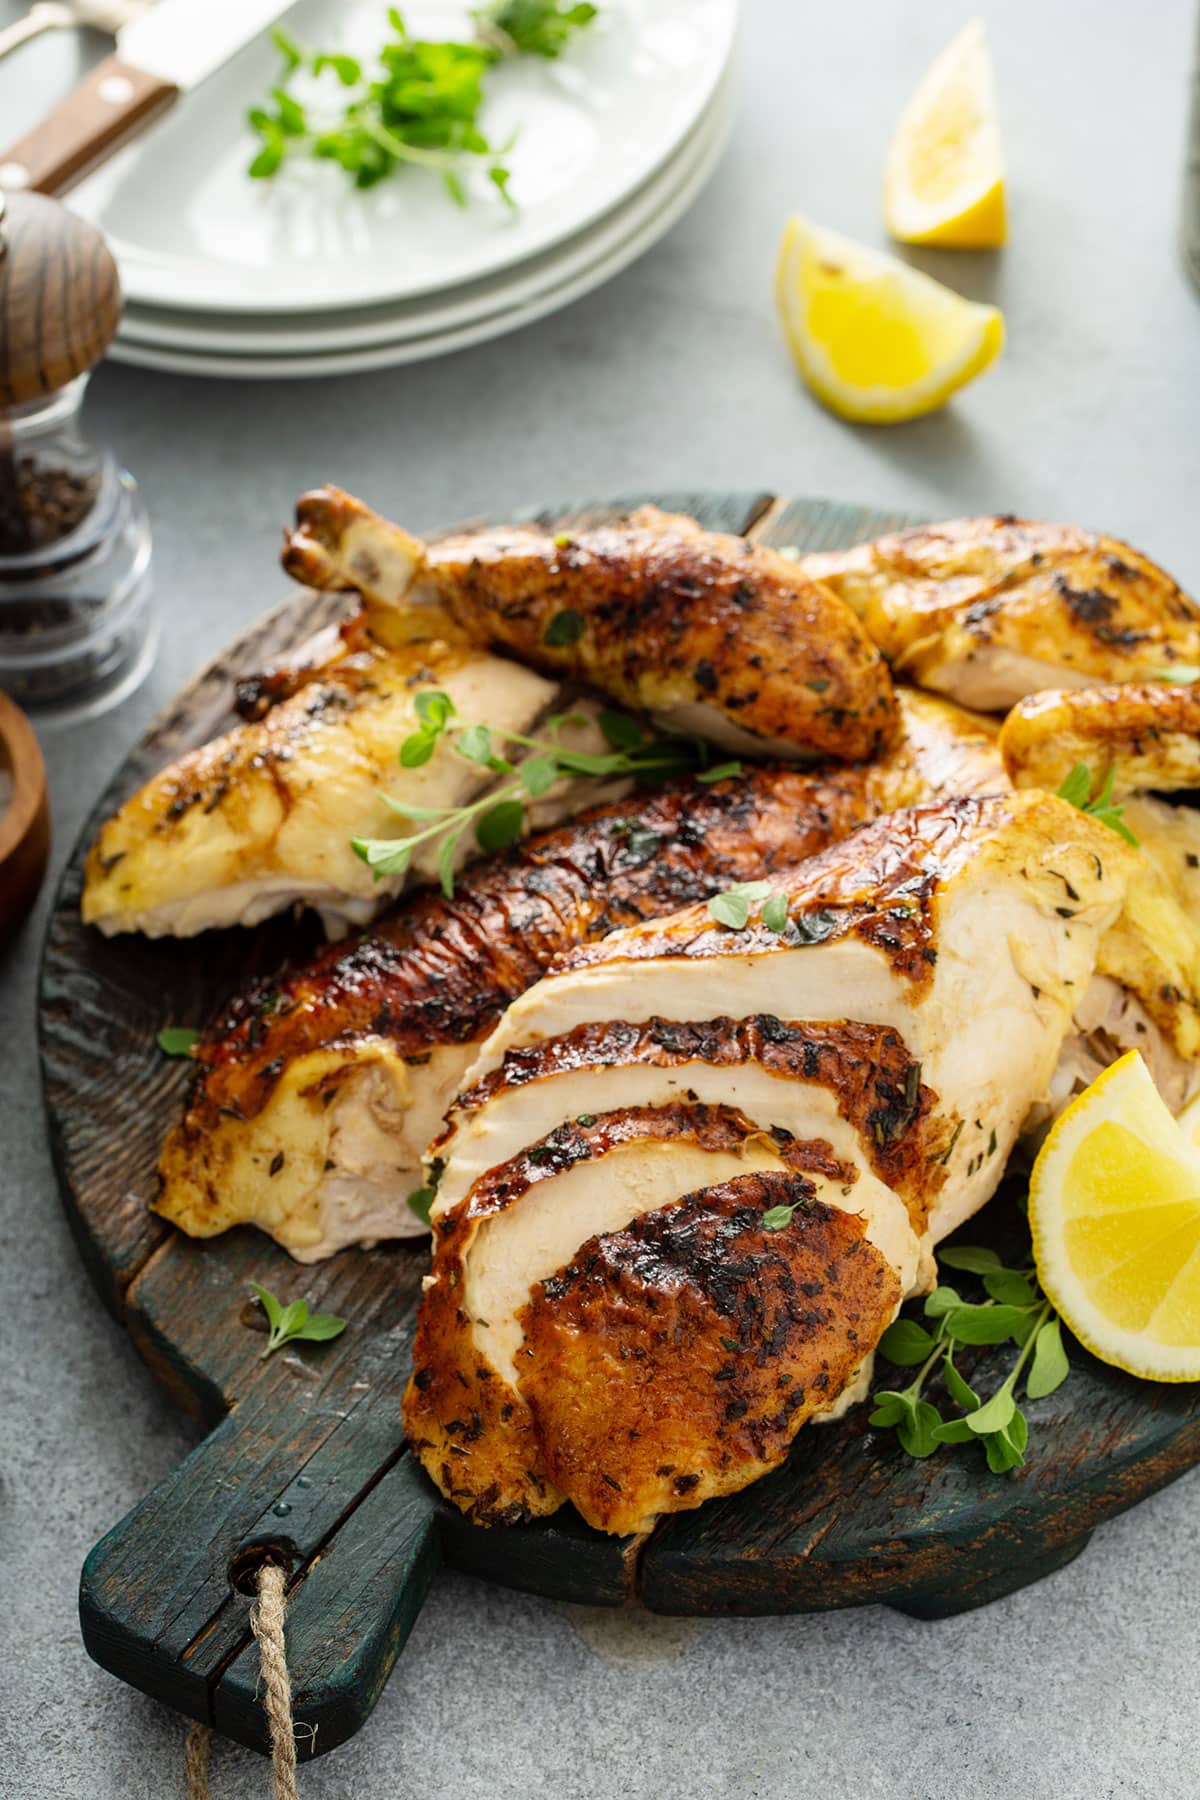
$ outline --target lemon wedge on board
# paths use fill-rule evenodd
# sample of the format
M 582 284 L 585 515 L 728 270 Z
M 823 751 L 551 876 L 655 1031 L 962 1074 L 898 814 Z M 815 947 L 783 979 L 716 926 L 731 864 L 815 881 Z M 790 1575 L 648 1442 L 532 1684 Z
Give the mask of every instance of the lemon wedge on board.
M 1141 1377 L 1171 1382 L 1200 1380 L 1200 1151 L 1163 1102 L 1136 1050 L 1118 1060 L 1066 1109 L 1049 1133 L 1031 1174 L 1028 1214 L 1041 1286 L 1076 1336 L 1102 1360 Z
M 970 302 L 924 274 L 892 258 L 793 216 L 783 231 L 776 268 L 777 301 L 785 333 L 800 373 L 817 396 L 839 416 L 856 422 L 891 423 L 914 419 L 937 408 L 993 361 L 1004 344 L 1003 317 L 997 308 Z
M 1006 232 L 1004 161 L 996 111 L 994 81 L 982 23 L 976 20 L 967 25 L 933 63 L 902 116 L 887 157 L 884 184 L 884 216 L 888 233 L 901 242 L 964 248 L 989 248 L 1004 244 Z

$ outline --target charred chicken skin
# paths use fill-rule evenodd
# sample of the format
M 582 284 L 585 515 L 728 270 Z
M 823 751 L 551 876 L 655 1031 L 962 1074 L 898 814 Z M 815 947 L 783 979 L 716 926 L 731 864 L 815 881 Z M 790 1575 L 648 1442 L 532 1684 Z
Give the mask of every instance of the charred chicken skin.
M 1074 690 L 1050 690 L 1029 696 L 1011 710 L 1002 727 L 999 742 L 1006 769 L 1014 785 L 1055 791 L 1076 765 L 1083 762 L 1102 781 L 1110 775 L 1113 794 L 1120 796 L 1149 789 L 1162 792 L 1200 788 L 1200 688 L 1163 683 L 1135 683 Z
M 375 633 L 384 641 L 443 635 L 509 654 L 551 676 L 583 682 L 680 730 L 695 731 L 739 753 L 860 761 L 877 755 L 898 738 L 899 720 L 886 665 L 850 609 L 778 553 L 740 538 L 706 531 L 689 518 L 642 507 L 625 522 L 556 535 L 533 526 L 490 528 L 422 544 L 339 490 L 325 487 L 302 498 L 284 556 L 284 568 L 311 587 L 360 590 Z
M 808 576 L 830 588 L 855 612 L 898 676 L 984 711 L 1003 711 L 1042 689 L 1146 680 L 1164 666 L 1200 664 L 1200 609 L 1163 570 L 1120 541 L 1073 527 L 995 516 L 964 519 L 904 531 L 846 550 L 807 556 L 800 565 Z
M 541 1430 L 547 1480 L 599 1529 L 624 1534 L 643 1529 L 664 1513 L 742 1488 L 782 1462 L 798 1430 L 848 1386 L 862 1360 L 862 1344 L 877 1342 L 900 1300 L 896 1274 L 853 1213 L 818 1201 L 813 1183 L 802 1176 L 765 1172 L 732 1178 L 586 1241 L 563 1271 L 535 1284 L 520 1319 L 524 1334 L 519 1387 Z M 788 1209 L 788 1223 L 767 1229 L 763 1217 L 776 1206 Z

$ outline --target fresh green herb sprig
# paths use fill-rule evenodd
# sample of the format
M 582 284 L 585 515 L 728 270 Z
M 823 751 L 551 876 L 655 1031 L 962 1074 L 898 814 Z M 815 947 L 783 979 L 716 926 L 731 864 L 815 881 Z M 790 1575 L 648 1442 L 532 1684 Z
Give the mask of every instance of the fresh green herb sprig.
M 565 747 L 556 736 L 565 726 L 591 723 L 583 714 L 557 715 L 546 721 L 547 737 L 534 737 L 460 719 L 449 696 L 440 690 L 422 690 L 413 700 L 420 727 L 401 743 L 398 760 L 405 769 L 427 764 L 443 736 L 459 755 L 493 773 L 514 778 L 476 800 L 453 807 L 423 807 L 382 795 L 385 804 L 401 817 L 425 828 L 395 840 L 352 837 L 349 845 L 378 878 L 406 874 L 414 851 L 425 842 L 437 841 L 439 878 L 446 897 L 453 896 L 455 852 L 464 833 L 470 826 L 481 849 L 493 853 L 515 844 L 525 827 L 527 803 L 541 799 L 560 777 L 610 778 L 630 775 L 641 781 L 657 781 L 674 774 L 691 773 L 707 784 L 741 771 L 740 762 L 710 763 L 710 748 L 703 739 L 679 736 L 647 737 L 635 721 L 620 713 L 600 712 L 596 721 L 612 749 L 607 752 L 583 752 Z M 519 765 L 497 751 L 498 742 L 532 751 Z
M 247 117 L 261 144 L 247 171 L 254 179 L 269 179 L 297 155 L 336 162 L 360 189 L 372 187 L 406 164 L 437 171 L 455 204 L 467 205 L 464 172 L 472 165 L 483 168 L 502 199 L 512 208 L 506 155 L 512 144 L 493 145 L 479 126 L 486 77 L 495 63 L 521 54 L 558 58 L 572 34 L 596 16 L 596 6 L 549 0 L 504 0 L 473 13 L 478 36 L 473 42 L 427 40 L 410 36 L 402 12 L 392 7 L 386 15 L 393 35 L 378 51 L 378 70 L 372 77 L 351 54 L 308 50 L 277 27 L 270 35 L 283 60 L 283 70 L 266 103 L 252 109 Z M 311 106 L 297 96 L 292 85 L 298 75 L 314 84 Z
M 940 1284 L 923 1302 L 927 1326 L 908 1316 L 897 1319 L 879 1340 L 879 1353 L 894 1365 L 917 1370 L 907 1388 L 877 1390 L 869 1423 L 879 1428 L 894 1428 L 901 1445 L 914 1457 L 925 1458 L 946 1444 L 979 1442 L 994 1473 L 1022 1466 L 1028 1441 L 1028 1424 L 1016 1393 L 1023 1377 L 1025 1398 L 1033 1401 L 1051 1394 L 1070 1372 L 1057 1314 L 1038 1286 L 1033 1268 L 1007 1268 L 995 1251 L 983 1247 L 951 1246 L 939 1252 L 939 1265 L 978 1275 L 989 1298 L 978 1304 L 964 1299 L 954 1287 Z M 1016 1361 L 999 1387 L 984 1399 L 968 1383 L 955 1364 L 955 1352 L 963 1347 L 997 1346 L 1008 1341 L 1018 1346 Z M 946 1418 L 927 1392 L 938 1380 L 957 1412 Z
M 430 1225 L 430 1214 L 432 1205 L 436 1195 L 436 1189 L 432 1186 L 422 1186 L 409 1193 L 406 1203 L 411 1211 L 419 1221 L 427 1227 Z
M 157 1034 L 157 1046 L 165 1055 L 175 1057 L 190 1057 L 201 1035 L 198 1030 L 188 1027 L 163 1027 Z
M 1093 799 L 1094 776 L 1087 765 L 1081 762 L 1075 764 L 1058 789 L 1058 795 L 1081 811 L 1097 819 L 1135 848 L 1139 846 L 1139 841 L 1124 819 L 1124 805 L 1114 802 L 1113 793 L 1115 770 L 1110 766 L 1098 791 Z
M 347 1320 L 333 1314 L 311 1314 L 307 1302 L 302 1299 L 285 1304 L 264 1287 L 252 1282 L 250 1286 L 264 1309 L 270 1329 L 267 1343 L 260 1360 L 264 1360 L 289 1341 L 327 1341 L 337 1337 L 346 1329 Z
M 788 920 L 787 897 L 773 888 L 766 879 L 735 884 L 710 898 L 707 904 L 707 910 L 714 921 L 739 931 L 745 928 L 749 920 L 752 904 L 761 901 L 760 918 L 768 930 L 780 934 L 785 931 Z

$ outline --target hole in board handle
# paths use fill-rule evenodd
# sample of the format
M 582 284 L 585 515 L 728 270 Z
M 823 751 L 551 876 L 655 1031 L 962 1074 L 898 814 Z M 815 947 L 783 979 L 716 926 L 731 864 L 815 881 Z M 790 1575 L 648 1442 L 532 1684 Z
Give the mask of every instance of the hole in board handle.
M 287 1540 L 265 1540 L 245 1545 L 235 1553 L 230 1562 L 228 1574 L 231 1586 L 239 1593 L 251 1597 L 256 1596 L 259 1571 L 266 1565 L 274 1564 L 282 1568 L 287 1575 L 291 1574 L 295 1558 L 295 1546 Z

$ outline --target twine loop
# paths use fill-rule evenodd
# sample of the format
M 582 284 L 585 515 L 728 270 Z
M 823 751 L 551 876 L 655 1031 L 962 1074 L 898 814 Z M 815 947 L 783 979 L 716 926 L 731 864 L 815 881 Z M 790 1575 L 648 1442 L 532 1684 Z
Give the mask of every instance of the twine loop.
M 297 1800 L 295 1730 L 292 1716 L 291 1687 L 285 1652 L 286 1570 L 274 1562 L 264 1562 L 257 1576 L 257 1599 L 251 1609 L 250 1624 L 259 1647 L 260 1666 L 271 1747 L 272 1769 L 272 1800 Z M 195 1722 L 189 1727 L 185 1747 L 185 1775 L 187 1800 L 210 1800 L 209 1775 L 211 1727 Z

